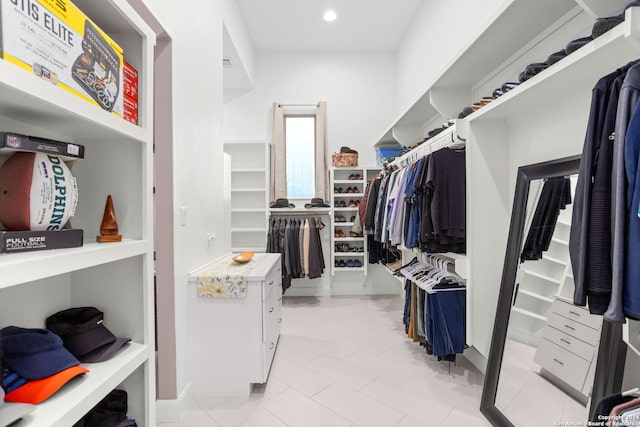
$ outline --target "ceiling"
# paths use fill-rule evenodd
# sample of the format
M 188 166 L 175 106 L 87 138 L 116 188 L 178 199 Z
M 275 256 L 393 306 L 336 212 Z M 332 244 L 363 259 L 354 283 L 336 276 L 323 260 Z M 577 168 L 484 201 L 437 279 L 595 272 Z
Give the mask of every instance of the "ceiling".
M 248 32 L 255 51 L 294 51 L 317 52 L 354 51 L 395 51 L 406 30 L 422 4 L 424 0 L 237 0 Z M 321 18 L 327 9 L 334 9 L 337 14 L 337 19 L 329 24 Z

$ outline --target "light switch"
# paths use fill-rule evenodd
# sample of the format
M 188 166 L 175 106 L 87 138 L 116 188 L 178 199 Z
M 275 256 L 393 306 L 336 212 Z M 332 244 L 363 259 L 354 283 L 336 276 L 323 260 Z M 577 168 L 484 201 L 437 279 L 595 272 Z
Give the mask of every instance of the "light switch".
M 187 207 L 184 207 L 184 206 L 180 208 L 180 225 L 182 226 L 186 226 L 187 216 Z

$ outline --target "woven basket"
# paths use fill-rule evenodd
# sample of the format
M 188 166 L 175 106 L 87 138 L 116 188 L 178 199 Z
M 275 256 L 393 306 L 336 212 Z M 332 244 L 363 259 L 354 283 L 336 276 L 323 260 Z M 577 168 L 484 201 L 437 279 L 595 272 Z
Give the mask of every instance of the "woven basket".
M 337 153 L 332 155 L 332 167 L 353 167 L 358 166 L 358 154 L 350 153 Z

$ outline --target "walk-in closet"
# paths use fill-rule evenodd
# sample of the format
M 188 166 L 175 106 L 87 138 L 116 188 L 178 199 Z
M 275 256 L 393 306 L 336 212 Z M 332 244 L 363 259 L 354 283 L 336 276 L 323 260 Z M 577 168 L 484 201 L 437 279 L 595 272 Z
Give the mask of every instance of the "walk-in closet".
M 640 414 L 640 177 L 640 0 L 349 0 L 153 0 L 0 0 L 0 427 L 280 427 L 635 426 Z

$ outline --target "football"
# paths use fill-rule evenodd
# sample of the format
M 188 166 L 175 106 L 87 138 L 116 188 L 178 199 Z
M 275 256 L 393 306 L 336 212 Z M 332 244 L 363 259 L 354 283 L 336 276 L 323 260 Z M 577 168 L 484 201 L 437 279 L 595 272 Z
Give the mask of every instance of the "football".
M 7 159 L 0 167 L 0 222 L 8 231 L 45 230 L 61 230 L 74 214 L 77 205 L 78 195 L 76 180 L 66 163 L 58 157 L 42 153 L 18 152 Z

